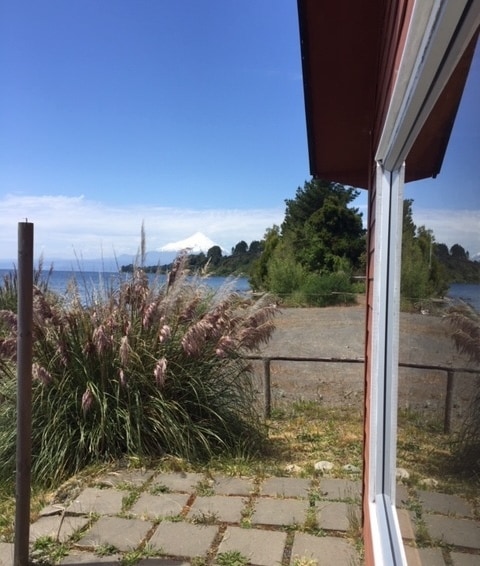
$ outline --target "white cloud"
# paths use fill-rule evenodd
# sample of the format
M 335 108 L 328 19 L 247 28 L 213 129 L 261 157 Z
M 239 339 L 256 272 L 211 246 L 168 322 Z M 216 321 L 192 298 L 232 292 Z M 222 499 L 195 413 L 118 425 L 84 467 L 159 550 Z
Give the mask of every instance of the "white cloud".
M 0 199 L 0 259 L 17 258 L 17 224 L 26 220 L 34 223 L 35 258 L 42 253 L 46 262 L 56 259 L 92 259 L 124 254 L 137 254 L 140 242 L 140 228 L 144 221 L 148 250 L 158 249 L 167 244 L 185 238 L 196 232 L 201 232 L 228 250 L 241 240 L 248 242 L 262 238 L 267 228 L 283 222 L 284 210 L 276 209 L 181 209 L 142 205 L 134 206 L 108 206 L 102 203 L 88 200 L 83 197 L 51 196 L 28 196 L 9 194 Z
M 432 230 L 436 241 L 440 243 L 445 243 L 449 248 L 456 243 L 460 244 L 465 250 L 469 252 L 471 257 L 480 252 L 480 210 L 454 210 L 413 208 L 413 220 L 417 226 L 424 226 L 428 229 Z

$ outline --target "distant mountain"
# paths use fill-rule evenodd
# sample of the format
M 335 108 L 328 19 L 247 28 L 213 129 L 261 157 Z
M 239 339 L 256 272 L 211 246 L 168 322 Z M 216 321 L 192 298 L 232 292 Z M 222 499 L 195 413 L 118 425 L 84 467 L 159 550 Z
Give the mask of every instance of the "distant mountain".
M 44 259 L 44 269 L 49 269 L 52 263 L 55 271 L 77 271 L 90 272 L 88 271 L 116 272 L 120 270 L 122 266 L 134 265 L 139 259 L 138 254 L 122 254 L 115 257 L 90 259 L 74 258 L 70 260 L 62 259 Z M 206 254 L 208 250 L 217 244 L 201 232 L 197 232 L 186 239 L 170 243 L 154 251 L 150 251 L 146 253 L 144 266 L 158 266 L 171 264 L 177 256 L 179 252 L 185 251 L 189 254 L 198 254 L 202 252 Z M 10 269 L 18 262 L 15 260 L 0 260 L 0 269 Z M 221 247 L 223 254 L 228 253 Z
M 209 238 L 200 232 L 196 232 L 195 234 L 183 240 L 167 244 L 159 249 L 162 252 L 174 252 L 187 251 L 192 254 L 201 253 L 207 253 L 210 248 L 218 245 Z

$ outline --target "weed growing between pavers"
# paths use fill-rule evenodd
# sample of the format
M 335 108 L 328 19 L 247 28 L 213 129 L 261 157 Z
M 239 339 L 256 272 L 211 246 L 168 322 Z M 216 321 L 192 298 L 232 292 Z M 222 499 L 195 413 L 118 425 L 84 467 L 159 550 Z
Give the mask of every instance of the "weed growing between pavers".
M 201 512 L 193 516 L 191 520 L 194 524 L 205 525 L 209 525 L 216 524 L 219 520 L 218 514 L 214 512 L 210 511 L 208 512 Z
M 247 566 L 249 563 L 249 559 L 240 552 L 233 550 L 234 551 L 229 551 L 218 554 L 215 560 L 215 564 L 219 566 Z
M 133 566 L 141 560 L 158 557 L 162 555 L 161 549 L 153 548 L 146 544 L 143 548 L 137 549 L 123 554 L 121 561 L 121 566 Z
M 303 556 L 295 556 L 293 560 L 293 565 L 291 566 L 319 566 L 319 562 L 316 559 Z
M 68 554 L 68 546 L 55 540 L 52 537 L 44 536 L 36 539 L 33 544 L 30 556 L 31 561 L 36 564 L 53 564 L 58 562 Z

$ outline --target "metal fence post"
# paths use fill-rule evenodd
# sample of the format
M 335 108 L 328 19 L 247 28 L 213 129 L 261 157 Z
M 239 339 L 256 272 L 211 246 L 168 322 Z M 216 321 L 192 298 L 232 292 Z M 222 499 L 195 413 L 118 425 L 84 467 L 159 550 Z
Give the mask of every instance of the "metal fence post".
M 18 257 L 17 322 L 17 441 L 16 464 L 16 500 L 15 521 L 14 566 L 28 566 L 29 560 L 30 498 L 31 468 L 31 439 L 32 359 L 33 267 L 33 223 L 23 222 L 18 224 Z
M 263 358 L 264 374 L 264 414 L 265 418 L 270 418 L 271 414 L 271 385 L 270 364 L 271 360 L 268 358 Z
M 451 432 L 451 425 L 453 405 L 454 374 L 454 371 L 448 369 L 447 374 L 447 378 L 446 393 L 445 406 L 444 429 L 444 433 L 446 434 Z

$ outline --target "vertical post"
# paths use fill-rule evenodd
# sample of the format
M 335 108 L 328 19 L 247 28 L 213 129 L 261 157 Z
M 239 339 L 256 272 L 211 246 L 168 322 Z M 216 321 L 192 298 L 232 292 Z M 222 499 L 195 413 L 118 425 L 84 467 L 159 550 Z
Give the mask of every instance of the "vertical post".
M 454 374 L 454 371 L 448 369 L 447 374 L 446 396 L 445 405 L 444 428 L 444 433 L 447 434 L 451 432 L 451 425 L 453 405 Z
M 33 260 L 33 223 L 23 222 L 18 224 L 18 279 L 17 328 L 17 441 L 16 464 L 16 502 L 15 525 L 14 566 L 27 566 L 29 562 L 30 495 L 31 471 L 31 432 L 32 364 Z
M 270 364 L 271 360 L 268 358 L 263 359 L 264 371 L 264 412 L 265 418 L 270 418 L 271 414 L 271 385 Z

